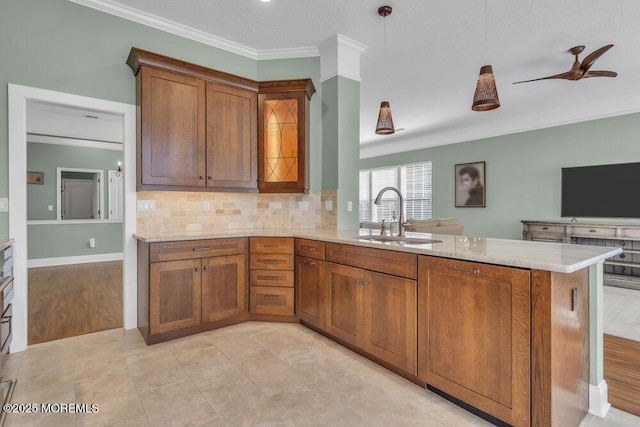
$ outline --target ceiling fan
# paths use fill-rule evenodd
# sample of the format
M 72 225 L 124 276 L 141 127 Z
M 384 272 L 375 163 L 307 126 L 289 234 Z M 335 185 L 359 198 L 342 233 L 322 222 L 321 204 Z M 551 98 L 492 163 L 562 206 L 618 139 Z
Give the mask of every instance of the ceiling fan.
M 573 47 L 567 51 L 576 57 L 572 67 L 569 71 L 558 74 L 536 79 L 515 82 L 512 84 L 516 84 L 543 80 L 560 79 L 576 81 L 583 78 L 596 77 L 616 77 L 618 73 L 611 71 L 590 71 L 590 69 L 597 59 L 598 59 L 614 45 L 610 44 L 596 50 L 590 54 L 581 62 L 579 60 L 579 56 L 586 47 L 582 45 Z

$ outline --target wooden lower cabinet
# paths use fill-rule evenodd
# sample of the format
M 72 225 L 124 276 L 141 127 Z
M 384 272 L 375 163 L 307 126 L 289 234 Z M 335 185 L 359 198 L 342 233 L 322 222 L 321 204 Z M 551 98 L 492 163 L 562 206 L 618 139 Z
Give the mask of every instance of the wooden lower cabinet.
M 461 261 L 421 256 L 419 262 L 418 317 L 418 377 L 428 384 L 512 425 L 519 426 L 530 425 L 531 388 L 530 271 Z
M 416 312 L 417 282 L 413 280 L 377 273 L 362 269 L 331 263 L 326 263 L 326 318 L 325 331 L 391 364 L 408 373 L 415 375 L 417 370 L 416 363 L 416 339 L 417 335 Z
M 306 257 L 296 256 L 295 263 L 295 283 L 296 305 L 296 313 L 300 319 L 324 330 L 325 320 L 325 262 L 321 260 Z
M 201 306 L 202 323 L 216 322 L 242 316 L 246 310 L 245 280 L 246 274 L 245 259 L 243 255 L 230 256 L 202 259 Z
M 201 260 L 186 260 L 152 263 L 150 269 L 149 299 L 150 313 L 150 334 L 158 334 L 173 331 L 197 325 L 201 322 L 200 309 L 201 295 L 200 278 Z

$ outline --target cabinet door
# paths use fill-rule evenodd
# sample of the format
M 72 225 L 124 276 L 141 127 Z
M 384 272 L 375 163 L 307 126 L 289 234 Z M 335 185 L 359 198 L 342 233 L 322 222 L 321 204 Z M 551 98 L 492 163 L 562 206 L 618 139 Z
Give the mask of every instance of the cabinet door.
M 368 272 L 368 277 L 365 282 L 365 317 L 364 324 L 365 350 L 405 371 L 415 375 L 417 371 L 416 357 L 417 349 L 417 281 L 378 273 Z
M 530 415 L 530 272 L 526 270 L 421 256 L 419 260 L 418 319 L 418 376 L 429 384 L 482 410 L 512 425 L 529 425 Z
M 202 323 L 208 323 L 242 316 L 246 311 L 246 274 L 245 257 L 240 255 L 202 259 Z
M 296 312 L 300 319 L 305 321 L 324 330 L 325 308 L 325 297 L 324 288 L 325 272 L 325 262 L 319 260 L 298 256 L 295 263 L 296 305 Z
M 205 82 L 199 79 L 143 66 L 141 70 L 140 113 L 140 162 L 141 185 L 184 186 L 205 186 Z
M 207 152 L 207 186 L 225 188 L 257 188 L 257 93 L 247 90 L 239 89 L 208 82 L 206 88 L 207 122 L 206 136 Z
M 326 331 L 331 334 L 352 344 L 362 347 L 363 327 L 364 281 L 365 272 L 361 269 L 326 262 L 325 278 L 326 282 Z
M 150 287 L 149 291 L 150 315 L 150 334 L 157 334 L 182 329 L 200 324 L 200 295 L 201 265 L 200 260 L 183 260 L 166 262 L 150 263 Z
M 258 153 L 259 188 L 261 192 L 304 192 L 306 188 L 307 165 L 308 109 L 308 102 L 304 92 L 290 92 L 263 94 L 259 95 L 258 110 L 258 126 L 259 130 Z

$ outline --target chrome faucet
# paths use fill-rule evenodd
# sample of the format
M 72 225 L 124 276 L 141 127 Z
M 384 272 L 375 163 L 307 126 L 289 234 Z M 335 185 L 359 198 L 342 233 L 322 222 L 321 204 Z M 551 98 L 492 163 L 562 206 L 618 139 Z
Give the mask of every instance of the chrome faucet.
M 404 206 L 404 198 L 400 191 L 394 187 L 385 187 L 379 192 L 375 199 L 374 204 L 378 205 L 380 204 L 383 193 L 390 190 L 394 191 L 398 194 L 400 202 L 399 211 L 400 209 L 399 216 L 399 237 L 404 237 L 404 222 L 403 218 Z

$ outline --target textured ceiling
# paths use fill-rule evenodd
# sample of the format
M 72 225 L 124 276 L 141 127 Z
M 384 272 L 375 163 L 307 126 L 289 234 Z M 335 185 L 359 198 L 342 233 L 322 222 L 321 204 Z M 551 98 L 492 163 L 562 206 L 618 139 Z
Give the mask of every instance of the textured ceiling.
M 118 0 L 119 3 L 258 50 L 312 47 L 338 32 L 369 47 L 362 57 L 361 112 L 361 143 L 376 146 L 382 139 L 387 147 L 399 146 L 410 135 L 420 135 L 424 147 L 454 141 L 453 135 L 446 141 L 435 136 L 465 129 L 477 129 L 477 135 L 465 134 L 464 138 L 488 136 L 496 123 L 510 123 L 515 130 L 522 121 L 522 130 L 546 125 L 539 116 L 543 111 L 552 111 L 555 124 L 580 119 L 579 115 L 603 116 L 617 113 L 615 98 L 636 93 L 640 108 L 640 0 L 488 0 L 485 26 L 485 2 L 481 0 L 450 0 L 437 2 L 421 0 L 387 1 L 395 10 L 387 19 L 388 55 L 384 61 L 382 18 L 377 15 L 377 7 L 385 3 L 366 0 L 273 0 L 268 3 L 252 0 Z M 580 43 L 586 45 L 585 55 L 607 43 L 616 44 L 592 68 L 618 71 L 619 77 L 586 79 L 578 82 L 548 81 L 513 86 L 512 82 L 567 71 L 574 60 L 565 50 Z M 487 62 L 494 66 L 502 108 L 489 112 L 475 113 L 470 108 L 479 68 Z M 384 99 L 390 100 L 396 127 L 407 129 L 389 137 L 379 137 L 373 133 L 379 102 Z M 600 99 L 608 99 L 607 111 L 596 111 Z

